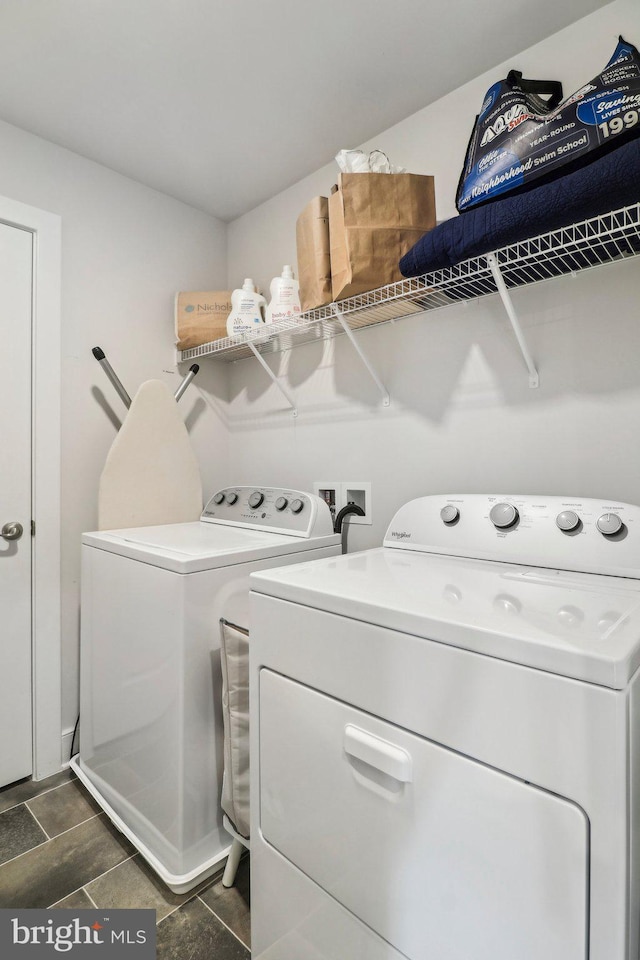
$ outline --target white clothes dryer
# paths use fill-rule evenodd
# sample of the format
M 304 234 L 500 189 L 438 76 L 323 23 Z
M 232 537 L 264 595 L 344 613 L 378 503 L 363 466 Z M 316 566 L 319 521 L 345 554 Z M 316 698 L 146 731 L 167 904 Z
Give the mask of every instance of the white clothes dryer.
M 382 548 L 252 575 L 251 717 L 252 733 L 252 947 L 254 960 L 408 960 L 638 960 L 640 915 L 640 508 L 621 503 L 550 497 L 464 495 L 420 498 L 401 508 L 391 522 Z
M 171 889 L 182 894 L 215 871 L 228 852 L 231 840 L 223 825 L 220 803 L 223 761 L 223 732 L 219 621 L 222 617 L 245 628 L 251 626 L 248 615 L 249 572 L 340 554 L 340 536 L 334 534 L 329 509 L 321 499 L 301 491 L 258 487 L 229 487 L 215 493 L 197 522 L 83 534 L 80 714 L 80 749 L 71 766 L 105 811 Z

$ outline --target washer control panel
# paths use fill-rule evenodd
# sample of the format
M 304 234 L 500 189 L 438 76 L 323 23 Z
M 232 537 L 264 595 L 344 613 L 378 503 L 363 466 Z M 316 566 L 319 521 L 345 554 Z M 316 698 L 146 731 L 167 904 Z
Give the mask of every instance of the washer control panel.
M 201 521 L 254 528 L 269 532 L 304 537 L 333 535 L 333 528 L 330 512 L 326 503 L 315 495 L 300 491 L 278 488 L 237 486 L 224 488 L 216 492 L 207 503 L 201 516 Z
M 384 545 L 425 552 L 619 576 L 640 578 L 640 507 L 616 501 L 515 495 L 470 495 L 428 496 L 414 500 L 399 509 L 387 530 Z

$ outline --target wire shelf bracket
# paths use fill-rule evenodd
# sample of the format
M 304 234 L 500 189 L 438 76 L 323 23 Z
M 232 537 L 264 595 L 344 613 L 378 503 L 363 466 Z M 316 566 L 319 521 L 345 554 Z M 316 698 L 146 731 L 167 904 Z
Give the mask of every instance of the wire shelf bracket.
M 336 303 L 332 303 L 333 314 L 345 333 L 366 369 L 378 388 L 382 396 L 383 406 L 388 407 L 390 404 L 390 395 L 371 362 L 356 339 L 352 330 Z
M 272 381 L 287 401 L 292 409 L 292 413 L 294 417 L 298 417 L 298 410 L 295 401 L 291 395 L 271 369 L 257 349 L 254 343 L 247 339 L 246 343 L 255 357 L 257 359 Z
M 539 376 L 530 352 L 509 292 L 505 283 L 501 270 L 494 253 L 488 253 L 486 258 L 499 294 L 515 335 L 529 374 L 529 388 L 539 388 Z

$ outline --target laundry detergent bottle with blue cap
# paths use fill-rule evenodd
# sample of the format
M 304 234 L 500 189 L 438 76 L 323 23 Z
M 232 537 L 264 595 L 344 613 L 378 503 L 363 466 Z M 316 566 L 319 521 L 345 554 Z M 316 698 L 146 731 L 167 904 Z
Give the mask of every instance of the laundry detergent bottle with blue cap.
M 258 331 L 264 322 L 262 310 L 266 305 L 266 299 L 257 292 L 252 279 L 248 278 L 244 280 L 242 288 L 234 290 L 231 297 L 232 309 L 227 321 L 227 332 L 229 337 L 238 337 Z

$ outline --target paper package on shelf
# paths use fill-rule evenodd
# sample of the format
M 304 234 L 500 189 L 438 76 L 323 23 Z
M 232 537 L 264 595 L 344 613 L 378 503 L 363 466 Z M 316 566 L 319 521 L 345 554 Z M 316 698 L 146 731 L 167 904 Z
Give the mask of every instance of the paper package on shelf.
M 176 294 L 175 305 L 175 331 L 178 350 L 191 349 L 227 336 L 227 320 L 232 308 L 230 291 L 212 291 L 180 292 Z
M 302 311 L 307 311 L 331 302 L 332 297 L 331 282 L 331 270 L 329 240 L 328 198 L 320 196 L 313 199 L 303 209 L 296 222 L 296 235 L 297 259 L 301 306 Z
M 333 300 L 344 299 L 403 279 L 398 264 L 399 260 L 418 240 L 422 235 L 436 226 L 434 177 L 414 174 L 363 173 L 341 173 L 338 183 L 328 201 L 332 288 Z

